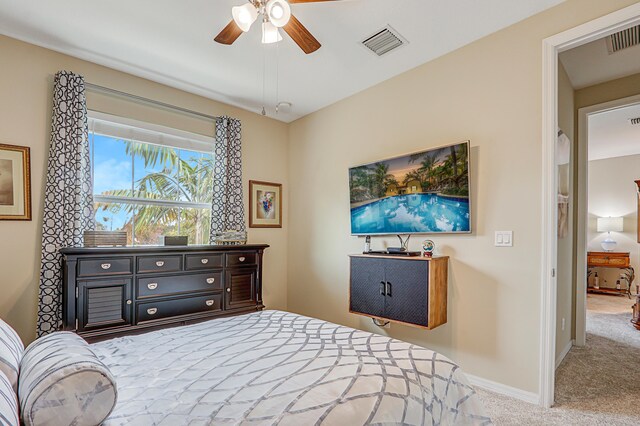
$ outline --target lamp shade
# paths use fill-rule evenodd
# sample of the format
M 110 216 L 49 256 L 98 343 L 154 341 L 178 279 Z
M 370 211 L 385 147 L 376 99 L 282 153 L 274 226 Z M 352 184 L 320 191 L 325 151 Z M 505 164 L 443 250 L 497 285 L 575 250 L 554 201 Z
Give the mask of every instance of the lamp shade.
M 263 22 L 262 27 L 262 43 L 267 44 L 276 43 L 282 40 L 282 37 L 279 32 L 278 28 L 274 26 L 271 22 Z
M 258 16 L 258 12 L 255 6 L 250 3 L 248 3 L 242 6 L 237 6 L 232 8 L 232 13 L 233 19 L 237 25 L 241 28 L 243 32 L 248 32 L 251 26 L 256 20 Z
M 601 217 L 597 219 L 597 232 L 623 232 L 623 217 Z
M 284 0 L 270 0 L 266 5 L 266 12 L 268 16 L 270 22 L 275 26 L 279 28 L 285 26 L 289 21 L 291 17 L 291 11 L 290 6 L 288 2 Z

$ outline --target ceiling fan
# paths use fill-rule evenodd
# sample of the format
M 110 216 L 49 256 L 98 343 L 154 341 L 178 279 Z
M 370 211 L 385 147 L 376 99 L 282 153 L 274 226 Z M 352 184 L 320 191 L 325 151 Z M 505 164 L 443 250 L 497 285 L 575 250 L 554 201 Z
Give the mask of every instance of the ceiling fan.
M 247 32 L 255 21 L 262 15 L 262 43 L 266 44 L 280 42 L 282 38 L 278 30 L 282 28 L 307 55 L 319 49 L 321 45 L 318 41 L 296 17 L 291 14 L 290 4 L 309 3 L 339 0 L 248 0 L 247 4 L 240 6 L 232 7 L 233 20 L 214 38 L 216 42 L 227 45 L 233 44 L 243 32 Z

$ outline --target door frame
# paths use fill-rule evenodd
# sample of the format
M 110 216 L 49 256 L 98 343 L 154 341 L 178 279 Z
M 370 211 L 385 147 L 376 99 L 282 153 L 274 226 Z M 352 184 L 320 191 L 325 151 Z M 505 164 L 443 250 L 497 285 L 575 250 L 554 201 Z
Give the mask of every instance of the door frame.
M 558 121 L 558 53 L 577 47 L 640 23 L 640 2 L 545 39 L 542 42 L 542 161 L 542 244 L 541 267 L 541 315 L 539 383 L 540 404 L 544 407 L 552 407 L 554 400 L 555 372 L 556 307 L 557 291 L 557 187 L 556 164 L 556 145 Z
M 622 98 L 581 108 L 578 111 L 578 156 L 577 160 L 578 174 L 577 210 L 576 279 L 576 307 L 575 328 L 576 332 L 575 341 L 576 346 L 585 346 L 586 342 L 587 282 L 587 254 L 588 202 L 588 148 L 588 118 L 592 115 L 625 107 L 640 104 L 640 94 L 628 97 Z

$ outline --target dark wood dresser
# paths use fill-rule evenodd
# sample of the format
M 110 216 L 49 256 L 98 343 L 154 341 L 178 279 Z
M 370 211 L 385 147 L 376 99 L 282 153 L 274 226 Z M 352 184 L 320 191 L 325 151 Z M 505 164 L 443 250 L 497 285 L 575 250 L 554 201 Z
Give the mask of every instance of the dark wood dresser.
M 350 312 L 381 320 L 396 322 L 427 329 L 432 329 L 447 322 L 448 257 L 406 257 L 371 255 L 351 255 L 350 260 Z
M 220 316 L 234 315 L 263 309 L 262 296 L 262 261 L 264 249 L 269 245 L 207 246 L 95 248 L 65 248 L 60 250 L 63 258 L 63 329 L 76 332 L 88 341 L 94 341 L 176 325 L 182 325 Z

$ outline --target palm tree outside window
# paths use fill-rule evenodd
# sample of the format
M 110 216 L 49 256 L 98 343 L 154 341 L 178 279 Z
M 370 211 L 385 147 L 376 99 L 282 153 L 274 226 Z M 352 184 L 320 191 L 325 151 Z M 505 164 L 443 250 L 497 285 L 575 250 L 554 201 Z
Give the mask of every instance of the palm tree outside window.
M 117 126 L 93 126 L 90 122 L 89 133 L 93 178 L 96 230 L 125 230 L 128 235 L 128 246 L 157 245 L 161 236 L 184 235 L 189 236 L 189 244 L 205 244 L 209 242 L 213 180 L 213 150 L 186 149 L 182 147 L 152 143 L 147 140 L 173 140 L 171 136 L 155 133 L 131 131 L 132 134 L 152 135 L 152 138 L 125 138 Z

